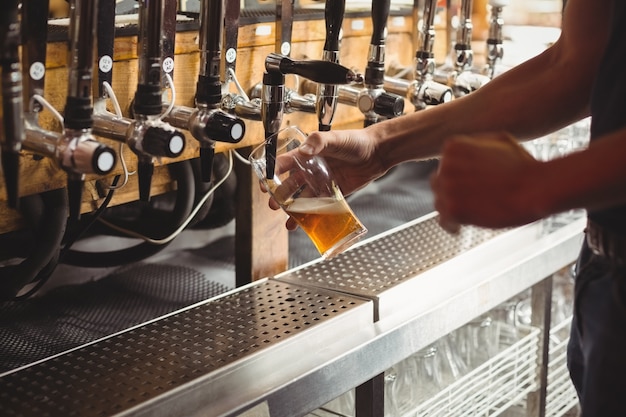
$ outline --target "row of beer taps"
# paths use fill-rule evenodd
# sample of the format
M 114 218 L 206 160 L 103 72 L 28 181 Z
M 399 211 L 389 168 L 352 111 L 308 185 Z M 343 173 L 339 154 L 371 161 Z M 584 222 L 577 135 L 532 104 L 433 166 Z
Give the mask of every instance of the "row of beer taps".
M 477 89 L 495 75 L 497 66 L 502 57 L 502 9 L 508 0 L 491 0 L 491 19 L 485 69 L 478 71 L 473 68 L 471 0 L 461 0 L 460 19 L 456 42 L 451 50 L 452 65 L 436 68 L 434 55 L 436 0 L 414 0 L 414 16 L 422 16 L 417 25 L 418 42 L 413 77 L 406 79 L 385 75 L 385 46 L 390 0 L 373 0 L 371 14 L 373 27 L 364 76 L 338 63 L 346 0 L 327 0 L 325 5 L 326 38 L 321 60 L 295 60 L 290 55 L 295 0 L 276 0 L 276 51 L 266 58 L 263 80 L 247 94 L 238 82 L 235 73 L 240 6 L 239 1 L 205 0 L 201 2 L 199 39 L 200 67 L 196 86 L 195 107 L 180 106 L 167 99 L 167 89 L 174 91 L 173 79 L 177 0 L 138 0 L 138 81 L 129 118 L 122 114 L 111 88 L 115 39 L 115 0 L 70 0 L 67 95 L 63 115 L 51 108 L 44 98 L 48 0 L 9 0 L 4 12 L 0 17 L 3 121 L 1 141 L 2 163 L 9 207 L 17 207 L 19 199 L 19 156 L 22 149 L 53 159 L 67 174 L 67 186 L 71 218 L 80 216 L 83 183 L 87 174 L 108 175 L 114 168 L 119 155 L 97 137 L 112 139 L 129 147 L 138 157 L 139 199 L 148 201 L 155 161 L 161 157 L 177 158 L 185 147 L 185 129 L 199 142 L 203 179 L 209 182 L 216 142 L 238 143 L 245 134 L 245 119 L 263 122 L 266 139 L 281 128 L 284 113 L 298 111 L 317 114 L 319 130 L 330 130 L 339 102 L 356 107 L 363 113 L 365 125 L 402 115 L 406 99 L 418 110 L 444 102 Z M 285 86 L 285 76 L 291 74 L 304 78 L 315 85 L 315 93 L 302 94 Z M 62 127 L 59 131 L 41 128 L 38 115 L 45 109 L 52 110 Z M 97 92 L 92 91 L 95 61 L 97 65 Z M 275 144 L 268 143 L 268 156 L 273 156 Z M 116 112 L 107 111 L 108 101 L 113 101 Z M 97 47 L 97 60 L 92 50 L 95 43 Z M 234 83 L 238 93 L 229 91 Z M 270 162 L 268 176 L 274 171 Z

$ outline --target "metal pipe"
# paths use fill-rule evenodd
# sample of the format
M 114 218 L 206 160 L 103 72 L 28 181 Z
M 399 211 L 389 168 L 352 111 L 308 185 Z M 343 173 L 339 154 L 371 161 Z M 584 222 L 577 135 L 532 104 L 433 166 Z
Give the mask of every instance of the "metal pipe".
M 8 207 L 17 208 L 19 200 L 19 158 L 24 138 L 23 89 L 19 55 L 20 34 L 19 15 L 19 4 L 18 0 L 11 0 L 7 6 L 4 13 L 0 13 L 0 67 L 2 71 L 1 82 L 3 118 L 2 136 L 0 140 L 1 158 L 7 196 Z

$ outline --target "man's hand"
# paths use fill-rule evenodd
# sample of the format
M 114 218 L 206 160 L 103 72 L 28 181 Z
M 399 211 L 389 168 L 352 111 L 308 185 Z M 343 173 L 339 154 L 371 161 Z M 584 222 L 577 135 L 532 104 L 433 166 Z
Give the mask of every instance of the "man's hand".
M 460 135 L 452 137 L 444 143 L 438 171 L 431 176 L 431 184 L 435 199 L 435 209 L 440 213 L 440 224 L 449 231 L 456 232 L 459 224 L 471 224 L 479 226 L 497 228 L 521 225 L 536 220 L 542 216 L 534 210 L 534 200 L 536 187 L 542 187 L 541 181 L 534 182 L 534 174 L 540 163 L 521 147 L 514 138 L 505 133 L 488 133 L 477 135 Z

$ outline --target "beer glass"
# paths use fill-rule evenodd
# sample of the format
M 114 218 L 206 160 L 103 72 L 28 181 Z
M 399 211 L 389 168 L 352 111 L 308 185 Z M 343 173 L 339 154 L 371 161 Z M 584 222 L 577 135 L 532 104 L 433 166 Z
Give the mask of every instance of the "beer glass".
M 318 156 L 305 155 L 297 149 L 307 136 L 299 128 L 292 126 L 281 130 L 266 140 L 276 142 L 276 158 L 273 178 L 267 178 L 265 144 L 254 149 L 248 158 L 262 185 L 281 207 L 307 234 L 324 259 L 329 259 L 346 250 L 368 231 L 352 211 L 334 180 L 331 172 L 324 159 Z

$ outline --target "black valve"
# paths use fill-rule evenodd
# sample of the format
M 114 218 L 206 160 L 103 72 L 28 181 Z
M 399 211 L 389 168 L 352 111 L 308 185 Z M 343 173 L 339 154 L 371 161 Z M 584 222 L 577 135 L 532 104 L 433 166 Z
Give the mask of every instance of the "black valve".
M 242 140 L 245 132 L 245 125 L 243 121 L 237 117 L 219 110 L 213 110 L 206 121 L 204 130 L 207 137 L 212 140 L 207 143 L 202 141 L 200 149 L 201 175 L 203 182 L 210 182 L 213 168 L 213 162 L 215 154 L 215 141 L 230 143 L 237 143 Z
M 176 158 L 184 151 L 185 142 L 183 133 L 175 129 L 164 129 L 163 127 L 151 126 L 146 130 L 142 145 L 143 151 L 150 155 L 158 157 L 163 157 Z
M 245 123 L 237 117 L 228 113 L 220 111 L 214 111 L 211 116 L 207 121 L 205 128 L 206 135 L 213 140 L 221 142 L 232 143 L 237 143 L 241 141 L 245 132 Z
M 389 118 L 396 117 L 402 115 L 404 111 L 404 99 L 399 95 L 383 92 L 374 99 L 374 106 L 373 111 L 377 114 Z

